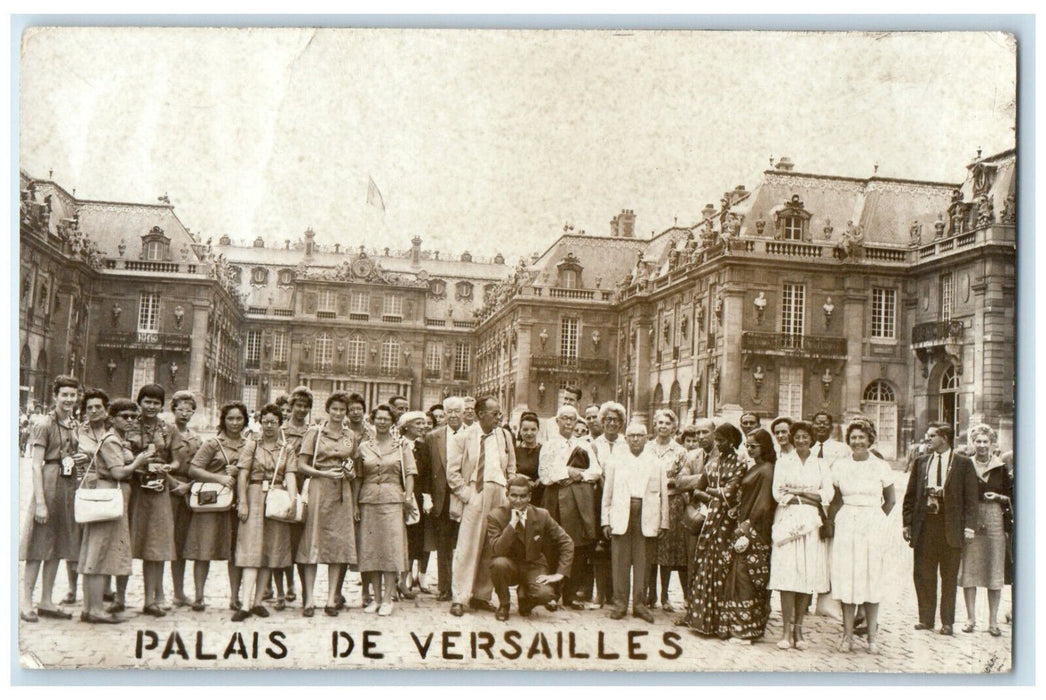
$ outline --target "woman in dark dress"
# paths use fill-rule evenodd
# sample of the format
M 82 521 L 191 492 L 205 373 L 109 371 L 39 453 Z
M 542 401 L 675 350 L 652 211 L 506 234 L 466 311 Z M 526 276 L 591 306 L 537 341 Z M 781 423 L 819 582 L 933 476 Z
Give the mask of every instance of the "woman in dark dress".
M 517 474 L 527 476 L 533 483 L 531 503 L 543 503 L 543 487 L 538 478 L 538 466 L 541 447 L 537 440 L 540 424 L 537 414 L 532 412 L 525 412 L 520 416 L 519 433 L 519 439 L 515 445 L 515 450 Z
M 737 508 L 737 526 L 734 533 L 732 561 L 724 588 L 722 611 L 732 641 L 753 643 L 763 636 L 770 611 L 770 593 L 768 588 L 773 516 L 776 506 L 772 490 L 776 453 L 770 432 L 758 428 L 747 436 L 745 446 L 753 465 L 748 468 L 740 482 L 739 504 Z
M 1003 586 L 1009 582 L 1007 572 L 1007 530 L 1012 531 L 1012 502 L 1013 486 L 1012 477 L 1001 458 L 992 452 L 996 441 L 996 432 L 987 424 L 977 424 L 968 430 L 968 440 L 974 451 L 973 461 L 978 480 L 979 505 L 978 514 L 979 526 L 973 540 L 966 543 L 964 548 L 959 583 L 963 588 L 968 620 L 962 631 L 970 634 L 976 627 L 976 601 L 977 587 L 986 588 L 989 608 L 988 632 L 993 636 L 1000 636 L 998 612 Z
M 741 431 L 727 422 L 715 428 L 714 437 L 719 456 L 707 465 L 699 479 L 694 493 L 699 500 L 706 501 L 709 509 L 695 548 L 694 574 L 691 584 L 691 595 L 686 620 L 693 633 L 719 637 L 725 639 L 731 637 L 733 617 L 726 605 L 726 582 L 732 568 L 741 482 L 747 469 L 737 456 L 737 449 L 742 443 Z
M 216 512 L 194 512 L 186 538 L 184 554 L 186 559 L 194 560 L 195 599 L 192 605 L 194 611 L 205 610 L 204 592 L 211 561 L 227 561 L 230 584 L 230 609 L 234 611 L 240 609 L 239 593 L 242 573 L 235 563 L 233 549 L 236 539 L 237 518 L 234 510 Z M 244 432 L 248 414 L 246 407 L 239 401 L 222 405 L 217 436 L 204 442 L 190 463 L 190 475 L 193 480 L 218 483 L 235 490 L 239 451 L 244 447 Z
M 420 520 L 416 523 L 407 525 L 408 551 L 408 569 L 402 573 L 399 593 L 400 597 L 409 599 L 415 597 L 411 590 L 417 583 L 422 593 L 430 593 L 425 578 L 431 551 L 435 548 L 435 538 L 431 522 L 427 516 L 432 507 L 431 492 L 431 473 L 428 447 L 424 440 L 424 436 L 428 429 L 428 418 L 423 411 L 410 411 L 402 415 L 399 422 L 401 435 L 411 443 L 417 471 L 414 493 L 420 505 Z M 413 574 L 415 562 L 417 562 L 417 576 Z
M 175 607 L 188 607 L 191 603 L 184 591 L 185 553 L 186 538 L 193 514 L 188 504 L 188 496 L 191 483 L 189 476 L 189 464 L 201 445 L 201 438 L 188 425 L 196 410 L 196 402 L 191 392 L 183 390 L 172 394 L 171 409 L 175 416 L 174 428 L 170 448 L 173 467 L 168 475 L 171 485 L 169 491 L 174 525 L 175 547 L 175 558 L 171 563 L 171 576 L 174 590 L 172 602 Z

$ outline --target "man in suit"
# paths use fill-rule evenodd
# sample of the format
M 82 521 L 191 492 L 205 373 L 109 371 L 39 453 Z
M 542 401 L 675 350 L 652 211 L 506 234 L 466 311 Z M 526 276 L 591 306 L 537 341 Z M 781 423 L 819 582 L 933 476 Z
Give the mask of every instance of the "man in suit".
M 464 402 L 461 397 L 448 397 L 443 404 L 446 423 L 427 433 L 425 440 L 429 451 L 430 479 L 432 506 L 428 515 L 432 520 L 436 541 L 438 585 L 438 602 L 451 601 L 452 562 L 458 534 L 458 522 L 450 516 L 450 493 L 447 480 L 448 464 L 456 459 L 456 443 L 452 438 L 463 429 L 463 416 Z
M 647 431 L 643 425 L 635 423 L 629 425 L 625 434 L 629 450 L 616 450 L 608 459 L 601 505 L 601 520 L 605 536 L 611 540 L 611 564 L 615 605 L 609 617 L 616 620 L 625 617 L 629 598 L 629 570 L 632 570 L 633 616 L 653 624 L 654 619 L 645 602 L 646 581 L 650 563 L 656 561 L 658 535 L 669 529 L 669 511 L 667 475 L 651 452 L 646 451 Z
M 977 477 L 972 461 L 952 451 L 953 429 L 949 424 L 935 423 L 928 428 L 926 435 L 930 448 L 928 455 L 918 460 L 909 479 L 902 507 L 903 526 L 902 535 L 914 550 L 913 578 L 917 597 L 919 621 L 914 627 L 919 630 L 933 630 L 937 603 L 937 576 L 941 581 L 940 616 L 942 625 L 940 634 L 953 635 L 958 570 L 964 545 L 972 540 L 977 529 L 978 489 Z
M 508 621 L 510 606 L 509 586 L 518 585 L 517 593 L 520 616 L 528 616 L 534 607 L 551 601 L 556 594 L 551 584 L 561 581 L 570 570 L 574 547 L 571 538 L 552 518 L 547 511 L 530 505 L 532 484 L 526 476 L 516 475 L 508 483 L 508 504 L 494 508 L 487 517 L 486 539 L 491 559 L 490 568 L 492 583 L 499 600 L 496 619 L 500 621 Z M 550 568 L 544 552 L 553 547 L 556 552 L 555 566 Z
M 486 539 L 487 516 L 493 509 L 506 503 L 506 484 L 515 474 L 515 452 L 510 434 L 498 425 L 501 413 L 499 402 L 493 396 L 476 401 L 477 422 L 453 438 L 457 447 L 451 450 L 456 455 L 448 465 L 447 483 L 451 493 L 451 517 L 458 517 L 460 522 L 452 566 L 452 616 L 462 616 L 466 602 L 474 610 L 494 610 L 490 600 L 492 589 Z

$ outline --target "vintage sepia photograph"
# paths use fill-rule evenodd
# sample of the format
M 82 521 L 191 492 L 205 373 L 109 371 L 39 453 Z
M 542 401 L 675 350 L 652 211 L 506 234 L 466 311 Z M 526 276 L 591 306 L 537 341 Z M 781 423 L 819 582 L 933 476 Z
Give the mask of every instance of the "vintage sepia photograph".
M 18 380 L 17 511 L 17 656 L 22 669 L 380 670 L 1012 674 L 1014 670 L 1015 470 L 1018 37 L 1002 31 L 866 31 L 28 26 L 17 53 Z

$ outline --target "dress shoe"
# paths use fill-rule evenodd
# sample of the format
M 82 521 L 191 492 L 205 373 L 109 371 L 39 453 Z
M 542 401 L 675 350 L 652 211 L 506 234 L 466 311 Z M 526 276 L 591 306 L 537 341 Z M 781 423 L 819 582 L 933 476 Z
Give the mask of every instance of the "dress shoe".
M 643 620 L 649 623 L 654 623 L 654 618 L 649 609 L 644 608 L 640 608 L 633 611 L 632 616 Z
M 251 613 L 247 610 L 239 609 L 233 613 L 231 620 L 234 622 L 240 622 L 245 620 L 250 617 Z
M 607 617 L 613 620 L 618 620 L 622 619 L 627 615 L 625 610 L 616 609 L 608 613 Z
M 453 603 L 450 608 L 450 614 L 457 617 L 460 617 L 464 615 L 464 606 L 459 603 Z
M 303 607 L 302 613 L 303 617 L 310 618 L 314 616 L 315 610 L 314 606 Z
M 35 611 L 31 610 L 27 612 L 20 612 L 19 614 L 20 620 L 31 623 L 37 623 L 39 620 L 39 618 Z
M 204 611 L 206 609 L 206 605 L 201 601 L 194 601 L 191 605 L 191 610 L 198 612 Z
M 558 603 L 555 599 L 553 599 L 543 604 L 544 606 L 549 612 L 553 612 L 557 611 L 559 606 Z
M 327 616 L 334 617 L 339 616 L 339 609 L 335 606 L 324 606 L 324 612 Z
M 126 621 L 125 620 L 110 614 L 111 615 L 98 615 L 85 613 L 81 615 L 81 621 L 94 624 L 118 624 Z
M 970 622 L 963 626 L 962 631 L 965 633 L 971 633 L 975 630 L 976 626 L 974 622 Z
M 66 620 L 73 619 L 71 614 L 58 609 L 50 609 L 38 607 L 37 612 L 38 616 L 44 618 Z
M 509 614 L 510 610 L 508 604 L 502 604 L 496 609 L 495 616 L 496 620 L 501 621 L 507 621 L 509 618 Z
M 688 627 L 689 625 L 686 615 L 683 616 L 674 621 L 673 625 L 681 627 Z
M 377 611 L 377 616 L 389 616 L 392 614 L 394 607 L 393 601 L 383 601 Z
M 431 590 L 428 586 L 424 585 L 419 585 L 418 588 L 419 592 L 423 594 L 427 595 L 431 594 Z
M 940 630 L 940 634 L 946 636 L 954 636 L 952 625 L 942 625 Z
M 572 609 L 572 610 L 581 611 L 586 609 L 586 607 L 583 603 L 576 601 L 569 601 L 571 602 L 564 603 L 564 607 Z
M 286 602 L 284 598 L 277 598 L 277 599 L 274 605 L 274 609 L 278 611 L 283 611 L 286 607 Z
M 477 611 L 495 612 L 496 608 L 488 601 L 476 599 L 472 599 L 469 603 L 470 608 Z
M 667 601 L 662 601 L 661 606 L 662 610 L 669 613 L 676 611 L 675 607 L 673 606 Z
M 124 612 L 126 608 L 123 602 L 115 602 L 110 605 L 106 607 L 106 612 L 111 614 L 115 614 Z
M 932 632 L 933 626 L 931 625 L 927 625 L 923 623 L 919 622 L 914 625 L 914 630 L 931 630 Z
M 450 601 L 452 597 L 450 593 L 439 593 L 436 598 L 437 602 L 446 602 Z
M 288 590 L 285 596 L 285 600 L 288 602 L 294 602 L 297 596 L 294 590 Z
M 152 604 L 144 606 L 142 610 L 143 613 L 155 617 L 164 617 L 166 614 L 160 607 L 157 603 L 152 603 Z
M 403 587 L 399 587 L 397 590 L 400 598 L 404 600 L 412 600 L 416 598 L 416 594 L 407 589 Z
M 75 592 L 70 591 L 60 602 L 61 605 L 72 605 L 76 603 L 76 596 Z
M 988 631 L 991 636 L 996 637 L 1001 636 L 1001 629 L 997 626 L 989 627 Z
M 191 602 L 187 599 L 183 597 L 176 597 L 172 600 L 174 607 L 187 607 L 191 605 Z
M 345 608 L 347 603 L 346 599 L 343 595 L 339 594 L 336 597 L 336 606 L 340 610 Z
M 377 601 L 371 600 L 363 609 L 364 613 L 372 614 L 377 612 L 379 607 Z
M 854 633 L 855 636 L 864 636 L 868 634 L 868 628 L 866 624 L 863 625 L 855 626 Z
M 268 609 L 262 605 L 256 605 L 251 608 L 250 611 L 253 615 L 255 615 L 259 617 L 266 618 L 270 616 Z

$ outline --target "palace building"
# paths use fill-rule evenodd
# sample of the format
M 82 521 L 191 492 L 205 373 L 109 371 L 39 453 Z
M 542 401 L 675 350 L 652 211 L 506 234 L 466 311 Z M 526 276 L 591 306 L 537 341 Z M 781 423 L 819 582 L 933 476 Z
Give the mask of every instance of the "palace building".
M 942 183 L 880 177 L 854 178 L 801 172 L 787 157 L 776 162 L 754 186 L 738 185 L 704 208 L 700 221 L 637 239 L 635 211 L 621 210 L 605 236 L 567 230 L 541 253 L 510 266 L 500 254 L 489 260 L 424 250 L 419 235 L 402 251 L 366 249 L 346 235 L 309 232 L 281 244 L 200 241 L 182 225 L 169 202 L 134 204 L 80 200 L 52 182 L 22 175 L 21 229 L 20 382 L 22 405 L 48 400 L 47 386 L 56 373 L 69 372 L 116 395 L 132 395 L 138 385 L 153 381 L 197 392 L 209 418 L 222 402 L 239 397 L 253 410 L 299 383 L 311 387 L 320 406 L 332 391 L 359 391 L 371 406 L 398 394 L 423 409 L 451 394 L 495 394 L 511 420 L 527 409 L 551 416 L 566 388 L 581 389 L 583 404 L 617 399 L 642 421 L 659 407 L 672 408 L 684 423 L 706 416 L 735 420 L 747 409 L 767 421 L 780 414 L 808 417 L 823 409 L 840 419 L 862 412 L 877 422 L 880 452 L 897 459 L 932 419 L 952 422 L 959 432 L 976 420 L 994 425 L 1004 445 L 1012 444 L 1015 350 L 1015 150 L 975 160 L 956 182 Z

